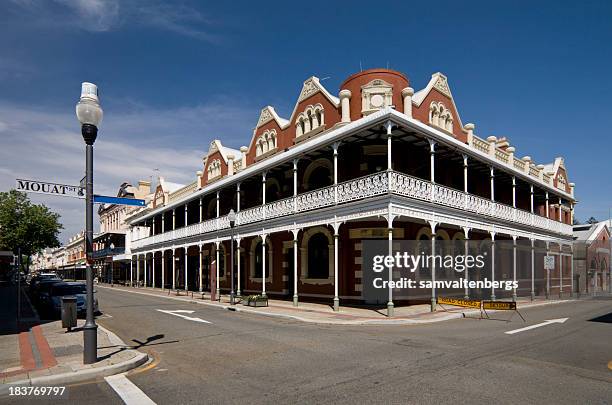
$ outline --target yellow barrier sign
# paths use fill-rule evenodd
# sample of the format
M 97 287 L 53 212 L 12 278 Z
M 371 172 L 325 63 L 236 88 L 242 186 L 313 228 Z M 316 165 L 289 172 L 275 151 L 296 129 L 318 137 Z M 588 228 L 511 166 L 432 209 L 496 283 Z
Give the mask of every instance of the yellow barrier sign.
M 517 309 L 516 302 L 508 301 L 482 301 L 482 308 L 484 309 L 499 310 L 515 310 Z
M 481 301 L 479 300 L 460 299 L 456 298 L 437 297 L 437 303 L 440 304 L 450 305 L 469 308 L 475 308 L 479 309 L 481 306 Z

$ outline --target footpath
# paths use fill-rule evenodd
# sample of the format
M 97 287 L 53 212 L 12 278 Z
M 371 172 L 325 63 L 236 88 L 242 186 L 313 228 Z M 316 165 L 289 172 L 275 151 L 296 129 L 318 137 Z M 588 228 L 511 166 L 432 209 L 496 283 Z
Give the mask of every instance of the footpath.
M 28 298 L 23 288 L 21 296 L 21 322 L 17 321 L 17 286 L 2 285 L 0 291 L 0 395 L 7 394 L 10 385 L 28 386 L 65 385 L 86 381 L 128 371 L 145 363 L 149 356 L 125 345 L 115 334 L 98 325 L 98 362 L 88 365 L 83 365 L 83 335 L 81 327 L 85 324 L 83 319 L 78 320 L 77 327 L 68 332 L 62 328 L 59 320 L 41 320 Z
M 250 307 L 241 303 L 231 306 L 228 295 L 221 295 L 220 300 L 210 301 L 210 293 L 188 292 L 181 290 L 162 290 L 158 288 L 121 286 L 117 285 L 99 284 L 97 288 L 106 288 L 118 291 L 159 297 L 191 303 L 211 306 L 240 312 L 295 320 L 310 323 L 341 325 L 401 325 L 434 323 L 468 316 L 475 317 L 480 316 L 480 310 L 449 306 L 439 307 L 437 311 L 431 313 L 429 304 L 405 306 L 399 306 L 395 308 L 393 317 L 387 317 L 386 308 L 382 309 L 369 307 L 341 306 L 340 311 L 335 312 L 331 306 L 326 304 L 300 302 L 297 307 L 290 301 L 269 298 L 267 307 Z M 521 297 L 517 299 L 517 310 L 537 306 L 568 302 L 571 298 L 563 299 L 547 300 L 542 297 L 537 297 L 533 300 Z M 488 310 L 489 315 L 500 311 Z

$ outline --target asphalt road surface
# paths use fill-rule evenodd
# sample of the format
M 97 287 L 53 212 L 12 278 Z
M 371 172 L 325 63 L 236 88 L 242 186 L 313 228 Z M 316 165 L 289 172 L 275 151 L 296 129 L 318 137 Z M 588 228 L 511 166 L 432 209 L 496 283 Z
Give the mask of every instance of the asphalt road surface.
M 154 356 L 154 362 L 128 375 L 128 379 L 157 404 L 222 403 L 359 403 L 438 404 L 442 403 L 499 404 L 612 404 L 612 298 L 606 297 L 536 307 L 522 311 L 527 323 L 515 315 L 510 323 L 503 320 L 460 319 L 433 324 L 402 326 L 339 326 L 317 325 L 235 312 L 172 300 L 103 288 L 98 291 L 100 306 L 104 314 L 98 322 L 119 335 L 125 341 Z M 103 404 L 122 403 L 120 398 L 105 380 L 68 387 L 70 402 Z M 506 332 L 558 318 L 569 318 L 563 323 L 555 323 L 512 334 Z M 495 314 L 498 319 L 510 317 L 508 312 Z

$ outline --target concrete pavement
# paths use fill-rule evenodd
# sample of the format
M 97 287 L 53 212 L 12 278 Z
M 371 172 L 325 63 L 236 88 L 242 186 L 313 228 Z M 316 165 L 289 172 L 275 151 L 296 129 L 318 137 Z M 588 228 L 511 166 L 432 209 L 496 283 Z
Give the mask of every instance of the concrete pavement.
M 101 326 L 98 330 L 98 355 L 99 361 L 91 365 L 83 365 L 83 338 L 79 328 L 84 324 L 84 320 L 79 320 L 77 327 L 68 334 L 61 326 L 61 321 L 40 320 L 37 313 L 26 298 L 22 302 L 24 316 L 21 323 L 14 322 L 16 310 L 16 286 L 3 286 L 0 290 L 0 295 L 3 301 L 2 316 L 14 321 L 0 324 L 0 396 L 9 392 L 9 386 L 52 385 L 62 385 L 89 380 L 126 371 L 145 363 L 148 358 L 146 354 L 130 349 L 115 335 Z
M 523 309 L 526 324 L 515 316 L 508 323 L 501 312 L 493 320 L 458 319 L 430 324 L 398 325 L 328 325 L 304 323 L 288 319 L 258 317 L 238 312 L 222 311 L 208 306 L 148 295 L 127 293 L 111 289 L 99 289 L 100 306 L 105 315 L 99 322 L 115 332 L 126 342 L 132 342 L 156 359 L 150 366 L 128 373 L 128 379 L 157 404 L 210 403 L 372 403 L 531 403 L 558 404 L 611 403 L 612 372 L 607 365 L 612 359 L 612 348 L 610 344 L 612 300 L 607 297 Z M 71 400 L 87 403 L 117 403 L 120 397 L 103 382 L 69 387 Z M 565 323 L 549 325 L 511 335 L 507 331 L 557 318 L 569 318 Z

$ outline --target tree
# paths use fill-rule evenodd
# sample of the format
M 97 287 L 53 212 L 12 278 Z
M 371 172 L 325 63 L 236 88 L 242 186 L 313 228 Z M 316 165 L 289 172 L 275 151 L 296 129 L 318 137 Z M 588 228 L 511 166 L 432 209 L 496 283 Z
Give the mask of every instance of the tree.
M 591 224 L 595 224 L 599 222 L 597 219 L 591 216 L 586 222 L 586 223 Z
M 59 221 L 60 215 L 51 211 L 44 205 L 32 204 L 26 194 L 15 190 L 7 192 L 0 192 L 0 249 L 12 251 L 16 254 L 19 247 L 23 256 L 27 256 L 29 266 L 29 257 L 47 247 L 56 247 L 60 246 L 58 235 L 63 226 Z

